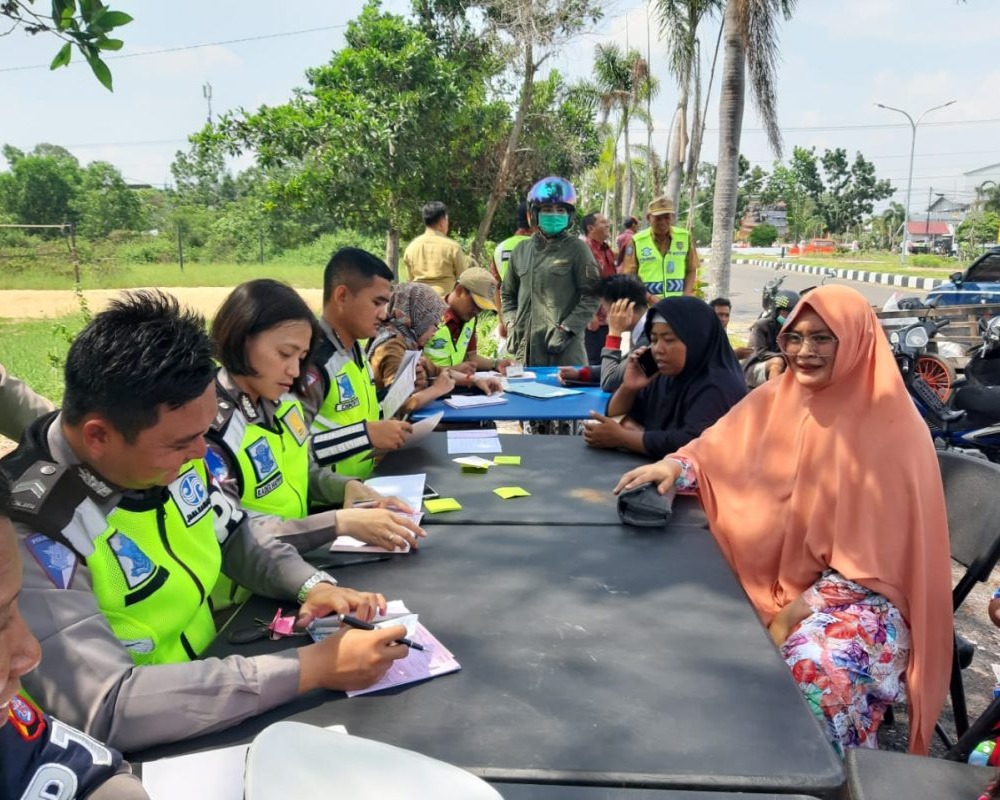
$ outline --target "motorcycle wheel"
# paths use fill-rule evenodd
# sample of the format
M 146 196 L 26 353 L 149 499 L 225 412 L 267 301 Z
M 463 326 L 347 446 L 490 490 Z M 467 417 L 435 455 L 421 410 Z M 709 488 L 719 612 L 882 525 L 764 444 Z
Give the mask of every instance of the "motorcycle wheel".
M 946 403 L 950 397 L 956 376 L 955 370 L 950 362 L 937 356 L 929 354 L 925 354 L 918 357 L 915 362 L 914 369 L 938 395 L 942 401 Z

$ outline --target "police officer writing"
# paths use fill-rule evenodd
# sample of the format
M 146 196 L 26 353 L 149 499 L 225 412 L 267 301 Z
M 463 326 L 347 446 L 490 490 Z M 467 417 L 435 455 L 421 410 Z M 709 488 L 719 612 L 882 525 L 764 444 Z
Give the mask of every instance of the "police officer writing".
M 323 334 L 314 359 L 315 367 L 307 376 L 302 401 L 313 436 L 313 451 L 318 463 L 331 467 L 339 474 L 361 478 L 369 477 L 374 467 L 374 451 L 399 449 L 413 429 L 409 422 L 382 419 L 373 374 L 360 343 L 375 336 L 386 317 L 391 291 L 392 272 L 382 260 L 360 248 L 342 248 L 333 255 L 324 271 L 323 312 L 319 324 Z
M 652 200 L 647 209 L 646 217 L 649 223 L 649 227 L 635 234 L 631 241 L 626 244 L 621 266 L 622 273 L 636 275 L 646 285 L 650 307 L 665 297 L 683 295 L 694 296 L 697 284 L 698 256 L 687 229 L 674 226 L 674 205 L 669 198 L 662 196 Z
M 249 513 L 253 525 L 293 543 L 302 553 L 328 543 L 339 533 L 391 550 L 407 545 L 414 546 L 424 531 L 407 517 L 387 509 L 387 505 L 412 512 L 402 499 L 386 498 L 358 482 L 319 466 L 310 458 L 310 438 L 301 403 L 293 393 L 302 390 L 307 366 L 323 335 L 312 312 L 293 288 L 272 279 L 258 279 L 239 285 L 222 304 L 213 321 L 211 332 L 217 360 L 223 365 L 216 377 L 219 409 L 207 435 L 209 446 L 206 462 L 230 499 Z M 344 506 L 310 515 L 310 506 Z M 352 508 L 363 500 L 378 507 Z
M 346 689 L 371 685 L 407 650 L 392 643 L 406 632 L 402 626 L 371 632 L 352 630 L 317 644 L 254 658 L 199 659 L 216 634 L 208 596 L 221 574 L 263 595 L 300 605 L 300 622 L 338 612 L 369 618 L 386 605 L 383 596 L 339 587 L 334 579 L 308 565 L 292 546 L 258 532 L 220 490 L 205 468 L 205 434 L 217 413 L 212 350 L 201 316 L 181 310 L 176 299 L 156 291 L 127 292 L 92 319 L 71 345 L 66 362 L 63 410 L 38 419 L 25 433 L 19 448 L 0 461 L 0 469 L 14 487 L 9 505 L 25 567 L 20 606 L 29 627 L 39 638 L 44 656 L 41 666 L 23 681 L 31 696 L 53 715 L 120 749 L 133 750 L 223 729 L 317 688 Z

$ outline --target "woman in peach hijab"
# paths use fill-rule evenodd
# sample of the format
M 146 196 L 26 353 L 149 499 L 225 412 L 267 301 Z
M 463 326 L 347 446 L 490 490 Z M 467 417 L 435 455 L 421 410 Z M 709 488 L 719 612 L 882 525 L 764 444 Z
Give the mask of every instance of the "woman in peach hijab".
M 717 541 L 835 748 L 876 747 L 876 731 L 888 705 L 909 697 L 910 751 L 924 754 L 949 686 L 952 627 L 949 542 L 941 479 L 931 438 L 906 391 L 874 313 L 860 293 L 843 286 L 823 286 L 805 295 L 778 338 L 790 369 L 752 392 L 699 438 L 663 460 L 625 473 L 615 491 L 654 481 L 662 494 L 675 484 L 695 487 Z

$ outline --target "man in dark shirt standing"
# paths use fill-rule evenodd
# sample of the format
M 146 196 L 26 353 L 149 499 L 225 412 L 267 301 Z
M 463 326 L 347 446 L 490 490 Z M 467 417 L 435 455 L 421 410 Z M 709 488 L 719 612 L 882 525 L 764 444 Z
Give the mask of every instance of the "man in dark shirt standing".
M 607 242 L 610 232 L 610 223 L 605 215 L 595 212 L 585 216 L 582 223 L 586 242 L 590 248 L 598 265 L 600 277 L 605 278 L 616 274 L 615 254 Z M 601 351 L 608 333 L 607 315 L 600 306 L 594 316 L 586 326 L 585 343 L 588 364 L 600 363 Z

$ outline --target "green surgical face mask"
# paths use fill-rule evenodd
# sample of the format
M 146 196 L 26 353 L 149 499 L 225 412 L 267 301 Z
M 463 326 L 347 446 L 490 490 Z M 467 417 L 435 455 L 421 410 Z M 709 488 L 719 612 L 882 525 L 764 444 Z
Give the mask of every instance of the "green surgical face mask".
M 565 231 L 569 223 L 569 218 L 567 212 L 561 211 L 559 212 L 539 212 L 538 217 L 538 225 L 543 234 L 550 236 L 555 236 Z

